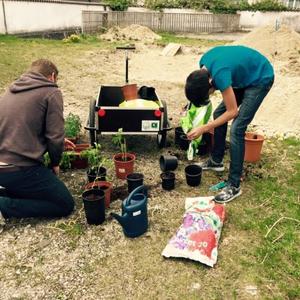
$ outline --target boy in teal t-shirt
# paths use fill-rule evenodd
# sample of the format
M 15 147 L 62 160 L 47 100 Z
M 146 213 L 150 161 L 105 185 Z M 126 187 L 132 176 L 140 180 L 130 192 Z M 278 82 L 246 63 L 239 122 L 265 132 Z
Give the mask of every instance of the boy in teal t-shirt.
M 207 102 L 210 94 L 219 89 L 222 94 L 223 100 L 213 113 L 214 120 L 206 125 L 192 129 L 188 134 L 188 138 L 192 140 L 197 138 L 204 133 L 214 129 L 214 148 L 209 159 L 201 165 L 204 171 L 210 169 L 218 171 L 223 171 L 224 167 L 222 162 L 225 150 L 225 143 L 228 121 L 233 120 L 230 133 L 230 166 L 227 186 L 215 197 L 215 201 L 221 203 L 229 202 L 241 194 L 240 183 L 240 179 L 242 174 L 245 148 L 244 142 L 244 138 L 247 127 L 249 125 L 260 105 L 272 86 L 274 79 L 274 73 L 273 68 L 269 61 L 262 54 L 255 50 L 244 46 L 218 46 L 210 50 L 203 55 L 199 63 L 200 69 L 193 72 L 187 77 L 185 88 L 186 97 L 196 106 L 200 106 Z

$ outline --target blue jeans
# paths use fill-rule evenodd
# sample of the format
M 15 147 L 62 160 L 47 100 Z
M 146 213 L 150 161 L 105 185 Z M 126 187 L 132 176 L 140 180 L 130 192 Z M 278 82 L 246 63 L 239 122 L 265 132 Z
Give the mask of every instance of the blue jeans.
M 239 109 L 238 115 L 232 122 L 230 133 L 230 167 L 229 171 L 228 182 L 236 187 L 239 187 L 243 169 L 244 156 L 245 150 L 245 143 L 244 138 L 247 127 L 253 119 L 257 110 L 273 85 L 273 81 L 271 81 L 269 85 L 248 87 L 244 89 L 234 89 L 234 91 Z M 211 156 L 214 162 L 218 163 L 222 162 L 225 151 L 225 145 L 227 129 L 228 124 L 226 123 L 214 129 L 214 148 Z M 222 115 L 227 109 L 222 101 L 213 114 L 214 119 L 215 119 Z
M 0 173 L 0 186 L 5 187 L 7 196 L 0 196 L 0 210 L 4 217 L 8 218 L 12 217 L 16 218 L 37 217 L 61 217 L 69 215 L 74 210 L 74 201 L 70 193 L 64 183 L 55 176 L 52 171 L 42 166 L 35 166 L 31 167 L 24 167 L 21 171 Z

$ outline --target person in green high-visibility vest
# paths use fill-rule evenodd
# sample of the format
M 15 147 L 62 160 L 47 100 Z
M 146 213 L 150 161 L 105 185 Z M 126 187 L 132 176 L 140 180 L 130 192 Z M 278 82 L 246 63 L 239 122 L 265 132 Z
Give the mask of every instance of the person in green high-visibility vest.
M 199 107 L 198 107 L 193 104 L 189 105 L 185 115 L 180 120 L 180 124 L 185 134 L 186 133 L 187 133 L 194 128 L 207 124 L 207 123 L 210 119 L 212 112 L 212 105 L 211 101 L 208 101 Z M 192 160 L 197 152 L 198 154 L 198 149 L 201 144 L 203 141 L 203 137 L 201 134 L 200 136 L 194 139 L 190 142 L 189 147 L 187 151 L 187 156 L 188 160 Z
M 241 194 L 240 181 L 243 169 L 244 153 L 245 149 L 244 138 L 247 127 L 251 122 L 264 99 L 273 85 L 274 79 L 274 71 L 272 66 L 268 59 L 256 50 L 242 46 L 219 46 L 211 49 L 203 55 L 199 62 L 200 68 L 190 74 L 187 78 L 185 86 L 185 92 L 187 99 L 197 107 L 205 104 L 209 98 L 210 94 L 217 90 L 221 92 L 223 100 L 216 109 L 213 114 L 214 120 L 202 126 L 199 126 L 190 130 L 187 135 L 190 140 L 195 140 L 205 133 L 214 129 L 214 146 L 210 158 L 205 162 L 201 164 L 203 170 L 207 170 L 224 171 L 223 159 L 225 150 L 225 143 L 228 122 L 233 120 L 230 132 L 230 166 L 227 184 L 219 194 L 215 196 L 215 201 L 219 203 L 229 202 Z

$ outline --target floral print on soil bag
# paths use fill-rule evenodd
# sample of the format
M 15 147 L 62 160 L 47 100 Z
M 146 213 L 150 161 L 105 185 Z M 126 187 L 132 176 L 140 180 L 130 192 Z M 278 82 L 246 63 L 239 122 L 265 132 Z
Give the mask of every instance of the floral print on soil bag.
M 180 257 L 187 258 L 198 261 L 211 267 L 217 262 L 218 249 L 218 243 L 221 233 L 221 231 L 225 217 L 225 209 L 223 204 L 217 204 L 213 201 L 213 197 L 196 197 L 194 198 L 186 198 L 185 207 L 186 211 L 184 215 L 183 222 L 175 234 L 171 239 L 161 254 L 166 257 Z

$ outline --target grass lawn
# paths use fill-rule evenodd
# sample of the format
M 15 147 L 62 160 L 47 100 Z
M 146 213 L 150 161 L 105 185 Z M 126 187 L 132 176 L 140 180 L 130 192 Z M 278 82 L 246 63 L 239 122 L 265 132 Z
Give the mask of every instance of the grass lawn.
M 207 195 L 208 186 L 220 180 L 219 174 L 205 173 L 201 186 L 196 189 L 187 188 L 183 174 L 184 164 L 179 163 L 176 190 L 162 193 L 157 174 L 148 174 L 147 181 L 150 187 L 148 212 L 150 224 L 148 232 L 138 239 L 125 238 L 119 225 L 109 217 L 100 227 L 86 225 L 82 205 L 80 188 L 85 180 L 85 171 L 67 171 L 60 176 L 73 193 L 76 203 L 76 211 L 67 219 L 50 221 L 30 220 L 11 220 L 6 231 L 1 234 L 0 245 L 0 289 L 3 299 L 300 299 L 300 141 L 293 138 L 281 139 L 273 137 L 265 139 L 261 161 L 255 164 L 245 163 L 245 180 L 242 187 L 243 195 L 225 207 L 227 216 L 223 229 L 219 247 L 218 262 L 214 268 L 208 268 L 196 262 L 180 259 L 164 259 L 161 255 L 162 250 L 180 225 L 184 211 L 184 198 L 188 196 Z M 31 61 L 42 56 L 56 61 L 58 65 L 62 62 L 70 61 L 85 52 L 97 49 L 112 49 L 116 44 L 101 42 L 96 37 L 87 37 L 78 43 L 67 43 L 57 40 L 35 39 L 23 39 L 10 36 L 0 36 L 0 94 L 2 94 L 9 83 L 25 71 Z M 149 173 L 151 166 L 157 171 L 157 159 L 163 151 L 147 147 L 147 138 L 140 137 L 142 142 L 137 142 L 136 138 L 128 138 L 128 146 L 131 151 L 138 153 L 136 165 L 139 171 Z M 210 46 L 220 44 L 219 42 L 180 38 L 166 33 L 159 43 L 178 42 L 193 46 Z M 103 139 L 103 150 L 109 158 L 115 150 L 108 139 Z M 121 201 L 114 201 L 110 210 L 120 212 Z M 114 183 L 122 188 L 122 184 L 118 181 Z M 169 150 L 177 152 L 173 145 Z

